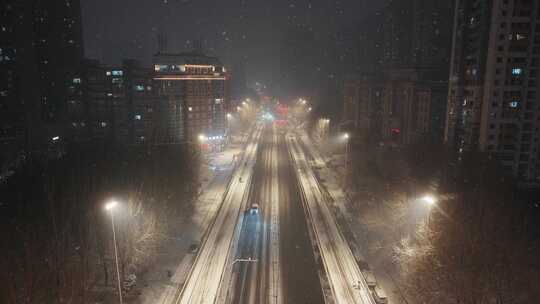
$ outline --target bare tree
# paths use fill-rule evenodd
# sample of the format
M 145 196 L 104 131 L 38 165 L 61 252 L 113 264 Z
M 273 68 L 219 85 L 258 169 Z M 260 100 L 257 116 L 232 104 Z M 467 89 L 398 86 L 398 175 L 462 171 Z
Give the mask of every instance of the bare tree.
M 538 252 L 538 243 L 531 236 L 531 222 L 524 210 L 513 198 L 512 187 L 498 170 L 497 166 L 476 157 L 463 161 L 463 169 L 458 174 L 455 182 L 451 187 L 455 194 L 440 202 L 432 212 L 430 220 L 418 230 L 414 242 L 399 245 L 396 254 L 404 272 L 404 277 L 409 295 L 419 303 L 457 303 L 476 304 L 531 303 L 538 299 L 538 290 L 536 286 L 540 273 L 537 260 Z

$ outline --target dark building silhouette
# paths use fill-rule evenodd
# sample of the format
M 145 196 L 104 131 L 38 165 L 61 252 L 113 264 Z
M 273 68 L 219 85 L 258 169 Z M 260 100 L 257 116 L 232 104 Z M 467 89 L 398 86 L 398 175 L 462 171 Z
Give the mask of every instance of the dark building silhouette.
M 66 123 L 67 90 L 72 80 L 73 74 L 77 72 L 83 55 L 80 4 L 78 0 L 55 1 L 35 0 L 20 0 L 0 4 L 0 145 L 4 155 L 16 153 L 23 150 L 30 151 L 40 150 L 51 138 L 61 135 Z
M 489 153 L 502 162 L 506 170 L 522 181 L 528 183 L 540 183 L 539 143 L 540 139 L 540 109 L 538 105 L 540 60 L 540 28 L 538 24 L 540 17 L 540 1 L 497 0 L 493 1 L 461 1 L 457 1 L 450 77 L 445 141 L 459 152 L 474 151 L 483 151 Z
M 452 15 L 448 13 L 453 10 L 452 1 L 442 0 L 395 0 L 389 2 L 384 8 L 365 18 L 361 24 L 357 41 L 358 61 L 356 72 L 345 81 L 344 98 L 345 103 L 343 123 L 355 129 L 359 135 L 367 129 L 375 133 L 369 135 L 369 139 L 386 141 L 398 144 L 409 144 L 419 140 L 442 141 L 444 130 L 444 121 L 446 110 L 446 102 L 452 27 Z M 384 103 L 377 107 L 378 102 Z
M 153 69 L 141 66 L 140 62 L 133 60 L 124 60 L 120 66 L 104 66 L 93 60 L 86 60 L 81 67 L 81 71 L 73 78 L 72 83 L 69 87 L 71 94 L 68 100 L 67 113 L 69 123 L 65 137 L 67 141 L 82 143 L 103 143 L 119 145 L 154 144 L 168 143 L 164 136 L 164 104 L 163 99 L 159 95 L 153 79 Z

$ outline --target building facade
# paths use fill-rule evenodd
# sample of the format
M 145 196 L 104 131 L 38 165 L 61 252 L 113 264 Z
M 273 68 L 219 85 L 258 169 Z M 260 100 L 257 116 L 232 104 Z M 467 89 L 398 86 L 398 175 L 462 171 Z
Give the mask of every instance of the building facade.
M 430 86 L 419 82 L 415 78 L 399 77 L 365 77 L 361 79 L 351 79 L 345 82 L 345 121 L 349 127 L 353 129 L 356 138 L 367 142 L 397 145 L 406 145 L 431 138 L 433 130 L 432 116 L 433 98 Z
M 104 66 L 93 60 L 87 60 L 82 64 L 80 72 L 74 75 L 68 87 L 71 94 L 68 99 L 67 116 L 70 123 L 63 136 L 66 141 L 80 143 L 103 143 L 121 145 L 156 144 L 164 144 L 173 143 L 165 136 L 167 127 L 164 122 L 167 115 L 164 99 L 159 96 L 153 78 L 153 69 L 144 67 L 136 60 L 124 60 L 120 66 Z
M 208 56 L 199 51 L 189 52 L 190 53 L 170 54 L 159 53 L 154 58 L 154 79 L 157 84 L 158 94 L 167 102 L 168 114 L 167 120 L 168 124 L 167 135 L 169 139 L 176 142 L 197 140 L 201 136 L 205 138 L 222 139 L 226 136 L 226 119 L 228 99 L 226 70 L 217 58 Z
M 0 4 L 0 150 L 9 154 L 25 151 L 38 151 L 65 127 L 67 102 L 69 94 L 68 82 L 73 73 L 77 71 L 83 55 L 80 4 L 78 0 L 54 1 L 37 0 L 35 1 L 23 0 L 21 1 L 10 1 Z
M 540 63 L 540 27 L 537 23 L 540 19 L 540 1 L 504 0 L 492 1 L 458 1 L 456 7 L 454 37 L 448 99 L 447 121 L 445 131 L 445 141 L 460 152 L 477 150 L 490 153 L 501 161 L 506 170 L 523 182 L 540 182 L 539 144 L 540 138 L 540 109 L 538 105 L 538 95 Z
M 356 75 L 345 81 L 344 94 L 345 107 L 343 121 L 353 125 L 354 134 L 367 133 L 367 138 L 376 142 L 391 142 L 396 144 L 405 145 L 422 140 L 433 142 L 441 142 L 444 136 L 446 105 L 452 30 L 452 15 L 447 13 L 453 10 L 453 1 L 443 0 L 392 0 L 381 10 L 366 18 L 359 35 L 359 51 L 361 57 Z

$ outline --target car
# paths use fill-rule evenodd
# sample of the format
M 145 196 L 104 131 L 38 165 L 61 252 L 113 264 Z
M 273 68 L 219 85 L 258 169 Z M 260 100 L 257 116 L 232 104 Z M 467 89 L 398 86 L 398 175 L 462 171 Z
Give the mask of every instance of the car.
M 372 271 L 368 270 L 364 270 L 363 273 L 365 280 L 368 286 L 368 287 L 373 289 L 376 287 L 377 283 L 377 282 L 374 275 Z
M 246 211 L 247 214 L 252 215 L 258 215 L 259 213 L 259 205 L 256 203 L 255 203 L 251 205 Z
M 199 248 L 198 244 L 191 244 L 189 248 L 188 247 L 188 252 L 192 254 L 196 254 L 197 253 Z
M 379 304 L 388 304 L 388 300 L 386 294 L 382 288 L 378 285 L 373 288 L 373 292 L 372 293 L 376 303 Z

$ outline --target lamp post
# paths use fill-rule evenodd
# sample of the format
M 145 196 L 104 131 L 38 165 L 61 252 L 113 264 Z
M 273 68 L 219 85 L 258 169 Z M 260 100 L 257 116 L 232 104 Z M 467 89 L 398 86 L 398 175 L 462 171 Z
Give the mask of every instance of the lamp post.
M 117 205 L 117 202 L 113 200 L 109 202 L 105 205 L 105 209 L 110 212 L 112 228 L 113 236 L 114 248 L 115 258 L 116 268 L 117 278 L 118 288 L 119 300 L 120 304 L 123 304 L 122 292 L 121 285 L 121 281 L 119 267 L 118 252 L 116 238 L 115 232 L 114 215 L 114 209 Z
M 429 209 L 430 209 L 427 216 L 426 223 L 428 227 L 430 223 L 431 212 L 431 208 L 437 203 L 437 199 L 432 195 L 429 194 L 425 195 L 420 199 Z
M 323 136 L 326 138 L 328 135 L 330 119 L 324 119 L 323 132 Z
M 200 149 L 202 155 L 203 152 L 203 146 L 207 139 L 206 135 L 202 134 L 199 134 L 198 138 L 200 145 Z
M 349 162 L 349 149 L 350 135 L 347 133 L 345 133 L 344 136 L 345 142 L 346 140 L 345 157 L 345 166 L 347 166 Z

